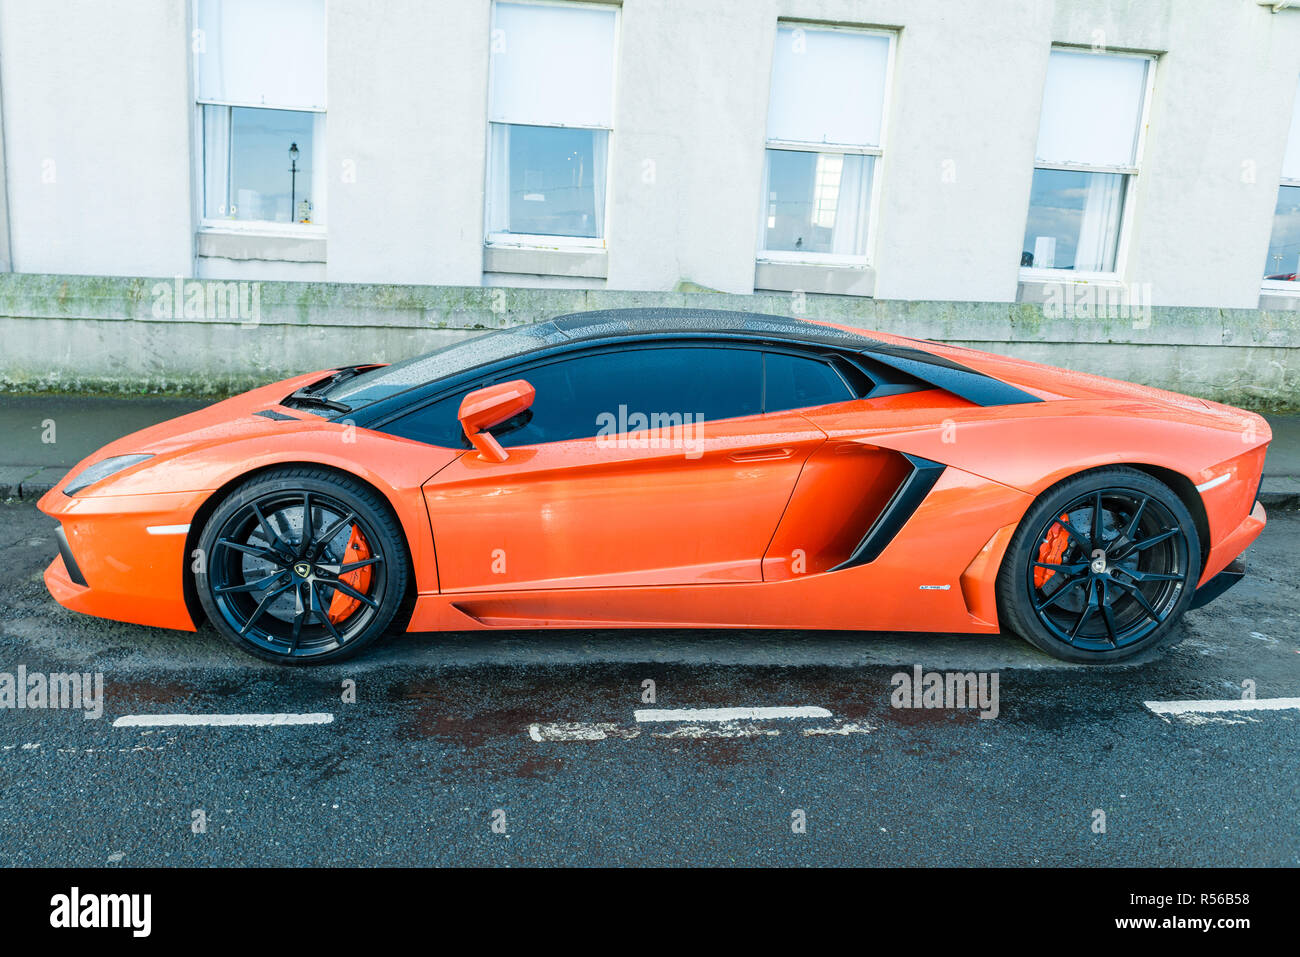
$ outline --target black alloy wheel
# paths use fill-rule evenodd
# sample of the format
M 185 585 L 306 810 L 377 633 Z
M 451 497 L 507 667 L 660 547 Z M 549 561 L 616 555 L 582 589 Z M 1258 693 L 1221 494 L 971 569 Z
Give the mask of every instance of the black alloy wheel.
M 1173 491 L 1150 475 L 1126 467 L 1083 473 L 1049 490 L 1030 508 L 1010 545 L 999 578 L 999 597 L 1004 623 L 1048 654 L 1075 662 L 1118 661 L 1155 645 L 1166 637 L 1190 602 L 1201 570 L 1200 543 L 1191 513 Z
M 216 629 L 244 651 L 281 663 L 320 663 L 349 657 L 383 633 L 396 614 L 408 582 L 407 554 L 397 521 L 386 504 L 360 483 L 324 469 L 288 469 L 266 473 L 241 486 L 214 511 L 200 537 L 202 568 L 194 575 L 201 603 Z

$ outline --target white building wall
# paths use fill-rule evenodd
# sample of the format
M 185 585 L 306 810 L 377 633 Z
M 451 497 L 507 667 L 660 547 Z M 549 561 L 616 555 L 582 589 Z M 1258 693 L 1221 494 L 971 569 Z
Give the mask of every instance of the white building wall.
M 764 0 L 739 4 L 722 0 L 636 0 L 624 4 L 617 75 L 609 252 L 609 287 L 633 289 L 670 289 L 682 280 L 726 292 L 750 292 L 753 287 L 763 165 L 769 74 L 776 28 L 776 3 Z
M 327 184 L 329 208 L 327 278 L 332 281 L 478 285 L 483 268 L 483 204 L 490 5 L 486 2 L 428 2 L 424 0 L 386 0 L 360 3 L 355 0 L 329 0 L 327 14 L 328 44 Z
M 1300 58 L 1300 11 L 1273 12 L 1251 0 L 624 0 L 620 22 L 611 153 L 606 279 L 585 260 L 567 276 L 547 274 L 547 255 L 502 258 L 522 271 L 484 274 L 483 208 L 490 0 L 328 0 L 325 255 L 256 254 L 258 240 L 222 244 L 236 258 L 202 257 L 200 275 L 390 283 L 558 285 L 668 291 L 684 281 L 732 293 L 753 290 L 772 50 L 778 18 L 897 29 L 871 257 L 875 297 L 1007 301 L 1026 296 L 1019 270 L 1047 59 L 1053 43 L 1157 54 L 1149 123 L 1119 282 L 1149 284 L 1155 305 L 1256 306 Z M 12 264 L 18 271 L 163 276 L 195 272 L 195 175 L 188 3 L 177 0 L 0 0 L 0 85 Z
M 1136 15 L 1102 20 L 1108 45 L 1159 51 L 1146 146 L 1137 183 L 1138 193 L 1125 280 L 1149 284 L 1156 304 L 1253 308 L 1257 306 L 1300 61 L 1300 10 L 1276 14 L 1253 2 L 1215 3 L 1204 0 L 1165 0 L 1130 9 Z M 1060 0 L 1053 38 L 1088 44 L 1093 23 Z
M 192 218 L 189 51 L 186 5 L 175 0 L 135 0 L 107 3 L 90 0 L 6 0 L 0 7 L 0 88 L 3 92 L 4 153 L 13 270 L 25 272 L 165 276 L 190 273 L 192 269 Z
M 1013 301 L 1016 297 L 1018 272 L 1038 129 L 1038 113 L 1050 46 L 1050 4 L 1035 0 L 1008 0 L 993 7 L 985 3 L 921 4 L 892 0 L 869 5 L 875 22 L 901 27 L 883 159 L 881 202 L 872 258 L 877 270 L 877 298 Z M 836 2 L 828 13 L 839 19 L 862 10 L 862 3 Z

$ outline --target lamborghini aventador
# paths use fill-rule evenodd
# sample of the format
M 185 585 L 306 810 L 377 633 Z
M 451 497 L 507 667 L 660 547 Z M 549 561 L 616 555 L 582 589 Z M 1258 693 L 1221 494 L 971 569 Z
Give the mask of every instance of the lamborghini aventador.
M 1019 634 L 1050 655 L 1083 663 L 1129 658 L 1169 637 L 1185 610 L 1214 598 L 1244 573 L 1239 557 L 1266 524 L 1257 496 L 1270 430 L 1260 416 L 1207 401 L 929 341 L 782 317 L 704 310 L 613 310 L 495 331 L 394 365 L 363 364 L 299 375 L 119 439 L 82 461 L 38 504 L 58 521 L 58 552 L 44 578 L 55 599 L 72 610 L 129 622 L 193 631 L 206 621 L 242 650 L 285 664 L 338 661 L 393 630 L 432 632 L 484 629 L 705 627 Z

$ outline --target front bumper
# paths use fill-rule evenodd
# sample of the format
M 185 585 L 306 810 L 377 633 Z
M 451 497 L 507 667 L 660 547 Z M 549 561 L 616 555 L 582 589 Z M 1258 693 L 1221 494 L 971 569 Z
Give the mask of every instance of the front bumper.
M 1256 500 L 1248 515 L 1233 528 L 1209 551 L 1201 577 L 1198 583 L 1198 589 L 1207 586 L 1214 577 L 1224 570 L 1246 550 L 1261 534 L 1267 523 L 1267 518 L 1264 507 Z
M 45 571 L 44 581 L 52 597 L 64 607 L 89 615 L 137 624 L 194 631 L 195 625 L 183 593 L 187 571 L 186 530 L 206 492 L 137 495 L 69 497 L 56 490 L 43 497 L 37 507 L 60 523 L 56 535 L 60 551 Z
M 1243 578 L 1247 569 L 1243 560 L 1237 558 L 1230 562 L 1228 566 L 1196 590 L 1190 608 L 1200 608 L 1217 598 Z

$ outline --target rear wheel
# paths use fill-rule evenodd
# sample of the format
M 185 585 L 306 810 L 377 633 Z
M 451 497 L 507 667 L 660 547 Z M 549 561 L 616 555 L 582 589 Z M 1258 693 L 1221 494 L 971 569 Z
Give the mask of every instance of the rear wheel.
M 400 607 L 407 585 L 407 554 L 401 531 L 389 508 L 372 491 L 346 476 L 320 469 L 282 469 L 262 474 L 236 489 L 212 514 L 199 537 L 204 563 L 195 576 L 198 596 L 211 622 L 222 635 L 244 651 L 280 663 L 324 663 L 352 656 L 383 633 Z
M 1153 647 L 1166 639 L 1191 601 L 1200 570 L 1200 544 L 1194 521 L 1184 503 L 1166 486 L 1148 474 L 1124 467 L 1085 472 L 1050 489 L 1030 508 L 1010 544 L 997 580 L 1002 623 L 1050 655 L 1074 662 L 1118 661 Z

